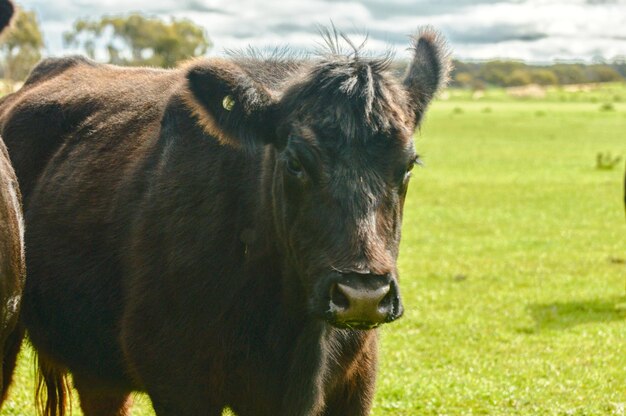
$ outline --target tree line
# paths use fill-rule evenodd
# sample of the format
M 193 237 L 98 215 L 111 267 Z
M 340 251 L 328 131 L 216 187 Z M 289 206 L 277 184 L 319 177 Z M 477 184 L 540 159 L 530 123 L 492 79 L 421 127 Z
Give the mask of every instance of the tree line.
M 533 84 L 546 85 L 559 85 L 589 83 L 622 82 L 626 81 L 626 58 L 619 58 L 610 63 L 595 63 L 591 64 L 575 63 L 557 63 L 550 65 L 533 65 L 518 61 L 510 61 L 498 60 L 483 62 L 463 62 L 458 60 L 454 62 L 454 69 L 451 75 L 451 85 L 458 87 L 477 89 L 483 89 L 489 86 L 510 87 Z
M 212 45 L 210 40 L 203 28 L 186 19 L 174 19 L 166 20 L 136 13 L 122 16 L 105 16 L 99 19 L 80 19 L 75 22 L 72 29 L 63 35 L 65 46 L 80 50 L 90 57 L 118 65 L 173 67 L 181 60 L 204 55 Z M 518 61 L 498 60 L 483 62 L 466 62 L 455 60 L 451 80 L 451 86 L 464 88 L 481 89 L 491 86 L 506 87 L 532 84 L 549 85 L 612 82 L 624 82 L 626 78 L 626 56 L 609 63 L 584 64 L 580 63 L 557 63 L 550 65 L 533 65 Z M 10 30 L 6 31 L 0 39 L 0 78 L 18 81 L 25 79 L 33 65 L 39 61 L 45 43 L 34 12 L 19 10 Z M 398 61 L 394 64 L 398 71 L 403 70 L 407 63 Z

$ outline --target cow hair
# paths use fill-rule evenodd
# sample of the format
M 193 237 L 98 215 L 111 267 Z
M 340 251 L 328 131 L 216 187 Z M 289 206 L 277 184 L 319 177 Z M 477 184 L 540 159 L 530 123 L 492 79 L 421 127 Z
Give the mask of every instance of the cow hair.
M 14 6 L 10 0 L 0 0 L 0 33 L 9 25 L 14 14 Z

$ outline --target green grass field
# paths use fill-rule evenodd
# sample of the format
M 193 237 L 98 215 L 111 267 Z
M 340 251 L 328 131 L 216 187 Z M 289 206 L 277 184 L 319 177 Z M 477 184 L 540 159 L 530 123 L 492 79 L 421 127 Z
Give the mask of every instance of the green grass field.
M 374 412 L 375 416 L 430 415 L 626 415 L 626 224 L 622 197 L 626 141 L 626 91 L 626 86 L 614 85 L 586 96 L 558 91 L 542 100 L 511 100 L 496 90 L 475 102 L 464 92 L 434 104 L 416 141 L 427 167 L 415 170 L 406 209 L 400 264 L 406 314 L 403 319 L 382 329 L 381 364 Z M 31 352 L 23 352 L 18 377 L 1 415 L 34 415 Z M 622 162 L 613 170 L 596 169 L 596 154 L 600 151 L 622 156 Z M 147 398 L 139 396 L 134 415 L 152 415 Z M 74 415 L 80 414 L 76 400 Z

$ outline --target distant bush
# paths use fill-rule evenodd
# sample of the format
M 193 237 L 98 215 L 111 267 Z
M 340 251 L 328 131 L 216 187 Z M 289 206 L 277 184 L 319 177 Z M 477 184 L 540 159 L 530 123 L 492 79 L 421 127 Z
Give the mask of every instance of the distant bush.
M 472 85 L 474 78 L 470 73 L 466 72 L 455 73 L 453 80 L 455 84 L 461 87 L 468 88 Z
M 611 103 L 604 103 L 600 106 L 599 110 L 602 111 L 614 111 L 615 109 L 614 105 Z
M 559 81 L 558 78 L 554 72 L 548 69 L 534 69 L 530 71 L 530 77 L 533 83 L 541 85 L 558 85 Z
M 584 69 L 582 64 L 557 64 L 551 67 L 551 69 L 554 72 L 558 79 L 560 84 L 577 84 L 589 82 L 589 81 L 586 77 Z
M 506 82 L 506 86 L 522 86 L 527 85 L 532 83 L 532 79 L 531 75 L 529 71 L 525 69 L 515 69 L 511 74 L 511 75 L 507 77 Z
M 624 80 L 622 76 L 614 69 L 609 66 L 605 65 L 598 64 L 587 67 L 587 78 L 592 82 L 616 82 Z
M 610 152 L 604 153 L 599 151 L 596 156 L 596 169 L 603 170 L 611 170 L 615 168 L 621 161 L 621 156 L 613 156 Z

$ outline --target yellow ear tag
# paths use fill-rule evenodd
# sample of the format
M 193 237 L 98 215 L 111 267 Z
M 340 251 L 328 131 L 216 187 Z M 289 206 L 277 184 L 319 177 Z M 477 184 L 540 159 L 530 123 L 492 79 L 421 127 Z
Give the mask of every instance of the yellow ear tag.
M 226 96 L 225 96 L 222 102 L 222 104 L 223 108 L 227 111 L 231 111 L 233 108 L 235 104 L 235 102 L 232 96 L 228 95 Z

